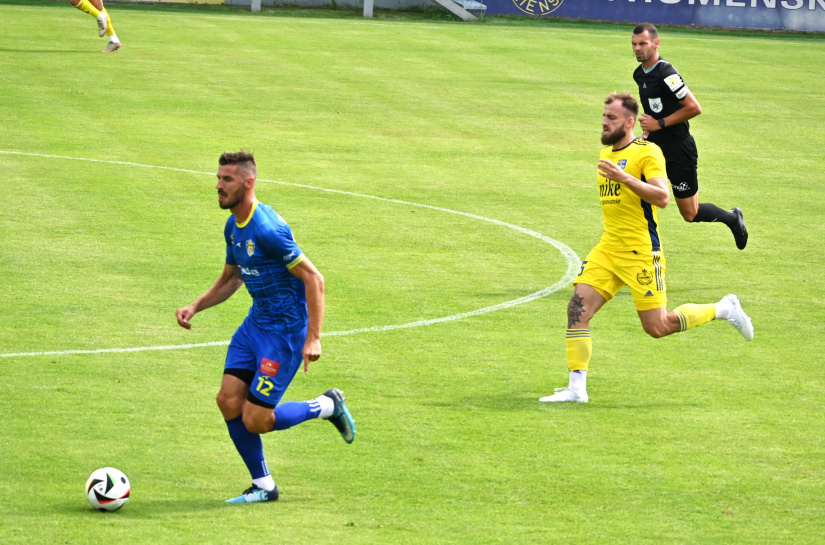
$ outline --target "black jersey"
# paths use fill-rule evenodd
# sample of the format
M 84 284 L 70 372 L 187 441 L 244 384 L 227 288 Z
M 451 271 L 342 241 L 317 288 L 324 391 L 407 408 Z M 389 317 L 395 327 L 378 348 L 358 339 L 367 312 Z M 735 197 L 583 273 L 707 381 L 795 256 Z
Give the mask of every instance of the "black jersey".
M 661 59 L 652 67 L 647 72 L 641 64 L 634 72 L 633 77 L 639 88 L 640 101 L 644 112 L 656 119 L 661 119 L 675 112 L 683 107 L 681 101 L 687 96 L 688 88 L 675 68 L 663 59 Z M 650 132 L 647 139 L 655 143 L 668 142 L 683 139 L 689 135 L 689 123 L 685 121 L 659 130 Z

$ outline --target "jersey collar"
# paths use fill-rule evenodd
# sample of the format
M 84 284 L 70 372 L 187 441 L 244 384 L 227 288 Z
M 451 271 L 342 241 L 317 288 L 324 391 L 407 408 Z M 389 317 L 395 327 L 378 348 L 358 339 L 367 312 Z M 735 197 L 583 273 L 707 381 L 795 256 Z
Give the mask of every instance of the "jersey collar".
M 243 228 L 249 223 L 252 218 L 254 214 L 258 204 L 258 200 L 253 200 L 253 204 L 249 215 L 246 220 L 241 223 L 238 223 L 236 219 L 236 224 L 238 228 Z
M 656 63 L 649 68 L 645 68 L 642 64 L 642 68 L 645 74 L 647 74 L 651 72 L 656 66 L 664 61 L 664 59 L 660 58 Z

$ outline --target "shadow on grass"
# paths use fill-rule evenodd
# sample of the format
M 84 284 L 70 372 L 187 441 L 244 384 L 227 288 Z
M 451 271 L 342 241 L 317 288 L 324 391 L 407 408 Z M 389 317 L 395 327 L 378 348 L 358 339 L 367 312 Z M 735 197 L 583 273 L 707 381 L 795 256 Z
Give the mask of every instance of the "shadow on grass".
M 84 54 L 91 55 L 100 53 L 100 51 L 93 49 L 75 50 L 75 51 L 63 49 L 32 49 L 10 48 L 0 48 L 0 53 L 21 53 L 44 54 L 50 53 L 69 54 Z
M 68 516 L 89 516 L 116 517 L 128 519 L 143 519 L 157 516 L 166 518 L 170 515 L 195 514 L 233 508 L 232 504 L 226 504 L 222 498 L 189 498 L 153 500 L 145 498 L 141 499 L 131 499 L 119 510 L 112 512 L 101 512 L 94 509 L 88 504 L 79 503 L 75 500 L 55 504 L 48 512 L 52 514 L 58 514 Z
M 603 410 L 615 410 L 680 409 L 702 407 L 703 403 L 663 401 L 655 399 L 612 402 L 600 402 L 597 398 L 587 403 L 543 403 L 538 401 L 539 397 L 550 395 L 552 391 L 529 395 L 522 392 L 514 393 L 501 393 L 494 395 L 473 396 L 460 399 L 433 401 L 428 405 L 448 408 L 457 406 L 470 407 L 492 411 L 529 411 L 538 408 L 545 410 L 567 411 L 574 410 L 586 410 L 590 411 Z

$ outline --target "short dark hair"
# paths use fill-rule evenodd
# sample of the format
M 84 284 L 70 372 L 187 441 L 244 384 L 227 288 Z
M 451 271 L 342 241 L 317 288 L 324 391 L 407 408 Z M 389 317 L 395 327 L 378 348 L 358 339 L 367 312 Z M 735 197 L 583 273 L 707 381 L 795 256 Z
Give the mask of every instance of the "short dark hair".
M 237 165 L 254 175 L 258 174 L 255 161 L 253 154 L 242 150 L 237 152 L 224 152 L 219 159 L 219 165 L 223 166 L 226 165 Z
M 653 24 L 649 23 L 640 23 L 634 28 L 633 33 L 635 36 L 644 32 L 648 32 L 651 39 L 658 39 L 658 30 Z
M 629 112 L 635 120 L 638 118 L 639 106 L 634 97 L 629 93 L 613 92 L 606 97 L 605 105 L 618 101 L 621 102 L 623 108 Z

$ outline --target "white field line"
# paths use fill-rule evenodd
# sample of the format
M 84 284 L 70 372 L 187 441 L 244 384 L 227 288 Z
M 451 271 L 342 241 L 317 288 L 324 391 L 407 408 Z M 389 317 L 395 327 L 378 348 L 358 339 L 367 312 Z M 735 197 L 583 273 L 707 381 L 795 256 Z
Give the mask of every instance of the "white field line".
M 556 248 L 565 258 L 567 266 L 564 276 L 553 285 L 520 298 L 476 310 L 444 317 L 406 323 L 323 333 L 324 337 L 339 336 L 425 326 L 461 319 L 497 311 L 524 304 L 549 295 L 570 284 L 575 276 L 580 260 L 576 253 L 563 243 L 534 231 L 509 223 L 469 213 L 418 203 L 308 185 L 263 179 L 258 181 L 369 199 L 422 208 L 457 215 L 506 227 L 538 239 Z M 213 342 L 160 346 L 85 350 L 69 350 L 14 353 L 0 353 L 0 357 L 15 357 L 135 352 L 157 350 L 169 350 L 228 345 L 230 341 L 215 341 Z M 216 174 L 192 170 L 129 162 L 113 161 L 53 155 L 0 150 L 0 154 L 28 156 L 72 160 L 168 170 L 203 175 L 213 176 Z

